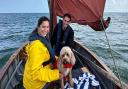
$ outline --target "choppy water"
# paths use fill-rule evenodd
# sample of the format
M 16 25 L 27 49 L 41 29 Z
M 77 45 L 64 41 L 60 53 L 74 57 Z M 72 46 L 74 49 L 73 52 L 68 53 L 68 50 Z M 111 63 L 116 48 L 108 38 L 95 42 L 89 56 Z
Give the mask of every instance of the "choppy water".
M 0 14 L 0 68 L 4 65 L 12 53 L 19 47 L 27 40 L 28 36 L 32 30 L 36 27 L 37 19 L 41 16 L 46 15 L 44 16 L 49 16 L 48 14 L 44 14 L 42 13 L 38 14 L 33 13 L 29 14 L 14 14 L 8 13 L 10 14 Z M 109 27 L 106 31 L 109 42 L 111 46 L 112 52 L 113 55 L 120 73 L 123 80 L 124 81 L 128 83 L 128 75 L 127 77 L 128 71 L 128 13 L 105 13 L 105 19 L 108 15 L 109 16 L 112 18 L 111 23 Z M 85 45 L 98 55 L 112 70 L 114 66 L 113 63 L 113 61 L 110 55 L 109 48 L 105 37 L 105 33 L 103 32 L 97 32 L 91 29 L 90 27 L 86 26 L 82 26 L 75 24 L 71 24 L 75 32 L 75 39 L 77 40 L 84 45 Z

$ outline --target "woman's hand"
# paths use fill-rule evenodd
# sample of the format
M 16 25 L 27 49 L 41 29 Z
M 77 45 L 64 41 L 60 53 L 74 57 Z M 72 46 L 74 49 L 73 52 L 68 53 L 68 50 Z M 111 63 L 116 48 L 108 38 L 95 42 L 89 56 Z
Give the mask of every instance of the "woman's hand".
M 62 73 L 59 73 L 59 79 L 62 79 L 64 76 Z

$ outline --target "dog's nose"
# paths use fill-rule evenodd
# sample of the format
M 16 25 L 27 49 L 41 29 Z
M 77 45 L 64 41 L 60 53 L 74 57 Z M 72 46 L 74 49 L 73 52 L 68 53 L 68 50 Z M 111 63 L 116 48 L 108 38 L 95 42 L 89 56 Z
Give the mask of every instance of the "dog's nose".
M 67 63 L 66 59 L 63 59 L 63 64 L 67 64 L 68 62 Z

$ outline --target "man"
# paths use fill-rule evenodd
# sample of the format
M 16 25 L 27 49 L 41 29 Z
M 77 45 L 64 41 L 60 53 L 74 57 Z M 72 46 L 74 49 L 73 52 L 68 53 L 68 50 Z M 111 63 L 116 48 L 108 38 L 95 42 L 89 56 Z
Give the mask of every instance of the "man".
M 51 39 L 51 43 L 54 49 L 54 53 L 55 55 L 59 55 L 59 53 L 62 47 L 64 46 L 68 46 L 72 48 L 73 44 L 74 36 L 74 32 L 70 26 L 69 23 L 70 25 L 71 19 L 71 15 L 69 14 L 64 14 L 63 19 L 64 20 L 60 20 L 58 24 L 56 26 L 54 30 L 53 35 Z

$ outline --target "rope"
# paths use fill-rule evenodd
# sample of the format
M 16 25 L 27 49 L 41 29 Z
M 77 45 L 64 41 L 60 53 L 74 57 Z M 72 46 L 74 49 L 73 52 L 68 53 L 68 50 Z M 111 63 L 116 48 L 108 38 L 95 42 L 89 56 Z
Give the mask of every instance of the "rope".
M 107 42 L 109 49 L 111 58 L 112 58 L 115 69 L 115 74 L 116 72 L 119 79 L 121 87 L 123 89 L 123 85 L 121 81 L 121 79 L 118 68 L 117 68 L 114 56 L 113 57 L 112 50 L 108 39 L 107 32 L 106 34 L 105 29 L 102 18 L 100 18 L 101 24 L 104 30 L 102 31 L 104 31 Z

